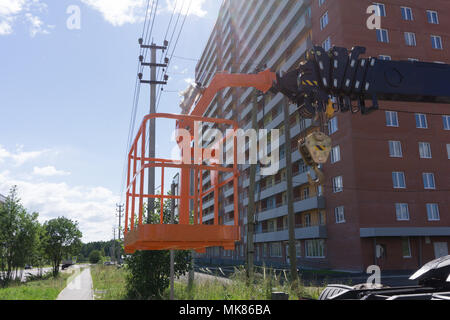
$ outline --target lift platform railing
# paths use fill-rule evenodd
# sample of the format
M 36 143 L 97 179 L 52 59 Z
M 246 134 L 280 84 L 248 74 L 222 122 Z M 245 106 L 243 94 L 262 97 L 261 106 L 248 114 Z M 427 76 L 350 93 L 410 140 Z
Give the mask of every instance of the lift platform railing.
M 203 157 L 204 148 L 200 148 L 201 156 L 201 162 L 196 154 L 195 145 L 199 143 L 190 134 L 190 161 L 185 162 L 177 160 L 150 158 L 145 154 L 148 142 L 146 137 L 148 124 L 153 119 L 170 119 L 181 121 L 221 124 L 229 126 L 233 130 L 227 131 L 236 133 L 238 126 L 236 122 L 231 120 L 185 115 L 163 114 L 151 114 L 145 117 L 131 148 L 128 157 L 128 167 L 125 218 L 125 251 L 132 254 L 137 250 L 186 250 L 191 249 L 204 253 L 207 247 L 221 246 L 228 250 L 233 250 L 236 242 L 240 240 L 238 194 L 238 183 L 239 173 L 237 159 L 238 146 L 236 134 L 224 136 L 221 142 L 222 147 L 227 139 L 233 138 L 233 164 L 231 168 L 220 163 L 216 164 L 205 164 Z M 219 225 L 219 194 L 221 189 L 233 181 L 234 194 L 234 226 Z M 165 174 L 167 168 L 181 169 L 180 195 L 165 195 Z M 161 168 L 161 187 L 160 194 L 150 194 L 145 191 L 146 170 L 150 168 Z M 160 199 L 159 216 L 159 224 L 145 224 L 144 219 L 144 199 Z M 178 224 L 164 224 L 164 200 L 179 200 Z M 203 224 L 203 198 L 212 193 L 214 194 L 214 221 L 212 225 Z M 209 171 L 211 178 L 211 188 L 203 190 L 203 175 L 204 171 Z M 223 181 L 219 181 L 219 172 L 226 173 L 233 173 L 231 177 Z M 193 213 L 191 217 L 190 202 L 193 201 Z M 190 191 L 192 183 L 194 191 L 192 195 Z M 178 140 L 178 144 L 183 143 Z

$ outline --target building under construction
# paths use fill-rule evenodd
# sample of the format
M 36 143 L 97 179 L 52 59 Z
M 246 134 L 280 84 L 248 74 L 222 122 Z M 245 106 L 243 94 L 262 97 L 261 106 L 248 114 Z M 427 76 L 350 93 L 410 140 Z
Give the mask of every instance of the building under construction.
M 217 94 L 203 116 L 237 121 L 243 130 L 251 129 L 252 110 L 256 107 L 258 129 L 280 129 L 280 169 L 274 176 L 262 176 L 258 166 L 254 196 L 256 209 L 254 225 L 255 264 L 288 266 L 288 215 L 287 190 L 292 189 L 294 194 L 295 233 L 297 262 L 300 267 L 361 271 L 372 265 L 378 265 L 384 270 L 412 270 L 437 257 L 447 255 L 450 236 L 450 166 L 446 165 L 450 158 L 450 113 L 447 106 L 437 104 L 381 103 L 381 111 L 365 116 L 340 113 L 329 122 L 327 130 L 333 141 L 332 159 L 323 167 L 325 184 L 313 187 L 308 180 L 308 169 L 296 147 L 312 123 L 301 118 L 296 105 L 288 105 L 289 115 L 283 113 L 288 100 L 280 93 L 255 96 L 255 89 L 228 88 Z M 328 0 L 252 0 L 248 1 L 224 0 L 218 19 L 196 68 L 196 81 L 206 87 L 217 72 L 252 74 L 269 67 L 273 71 L 289 71 L 297 67 L 305 52 L 315 44 L 320 44 L 327 50 L 334 46 L 351 48 L 356 45 L 367 47 L 367 55 L 383 59 L 414 60 L 449 63 L 449 22 L 438 18 L 450 15 L 450 4 L 437 0 L 423 1 L 386 1 L 377 4 L 382 28 L 370 30 L 367 26 L 367 8 L 372 5 L 372 1 L 350 0 L 344 1 Z M 239 220 L 242 240 L 233 252 L 212 247 L 196 258 L 203 262 L 239 264 L 245 262 L 250 165 L 240 165 L 239 194 Z M 233 183 L 220 193 L 219 219 L 221 224 L 233 224 L 235 215 Z M 203 223 L 208 224 L 214 220 L 214 199 L 204 197 L 202 209 Z M 287 183 L 286 156 L 292 159 L 292 186 Z M 212 186 L 208 172 L 202 178 L 205 190 Z M 220 181 L 228 180 L 231 174 L 221 174 Z M 290 130 L 290 139 L 286 139 L 286 130 Z M 211 139 L 206 131 L 204 141 Z M 288 144 L 293 153 L 286 153 Z

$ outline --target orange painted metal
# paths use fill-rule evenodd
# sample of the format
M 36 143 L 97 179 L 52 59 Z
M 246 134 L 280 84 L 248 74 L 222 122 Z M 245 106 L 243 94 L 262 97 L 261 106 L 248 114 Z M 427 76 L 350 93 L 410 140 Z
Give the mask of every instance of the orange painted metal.
M 276 74 L 268 69 L 257 74 L 240 74 L 218 73 L 216 74 L 209 85 L 202 94 L 202 96 L 194 108 L 191 112 L 191 115 L 195 116 L 199 116 L 203 115 L 215 96 L 219 91 L 229 87 L 253 87 L 265 93 L 271 89 L 277 80 Z M 193 129 L 193 125 L 191 121 L 182 120 L 177 125 L 178 128 Z
M 184 115 L 162 114 L 149 114 L 144 120 L 134 141 L 128 157 L 128 168 L 126 202 L 126 215 L 124 238 L 125 252 L 129 254 L 139 250 L 195 250 L 199 252 L 205 252 L 206 248 L 218 246 L 230 250 L 234 250 L 236 241 L 240 241 L 240 229 L 238 223 L 238 204 L 235 200 L 235 216 L 234 225 L 220 225 L 218 219 L 219 192 L 226 184 L 233 181 L 234 191 L 234 199 L 238 198 L 238 180 L 239 174 L 237 162 L 237 138 L 234 139 L 234 163 L 232 169 L 219 164 L 207 165 L 200 162 L 182 163 L 176 160 L 153 158 L 146 157 L 146 129 L 150 119 L 172 119 L 177 121 L 208 122 L 227 125 L 236 131 L 238 127 L 235 121 Z M 181 180 L 183 184 L 183 175 L 185 185 L 191 181 L 190 173 L 194 172 L 194 191 L 191 195 L 189 188 L 180 188 L 180 195 L 164 195 L 164 177 L 166 168 L 177 168 L 181 170 Z M 144 184 L 146 168 L 161 168 L 161 194 L 149 194 L 145 192 Z M 143 224 L 144 207 L 143 205 L 146 198 L 161 199 L 159 224 Z M 169 199 L 175 199 L 179 201 L 179 224 L 164 224 L 163 201 Z M 205 171 L 214 172 L 233 173 L 232 177 L 221 183 L 217 182 L 212 190 L 203 191 L 203 175 Z M 214 191 L 215 214 L 214 225 L 203 224 L 203 197 Z M 193 219 L 191 220 L 189 204 L 193 199 Z M 138 215 L 136 219 L 136 202 L 139 202 Z M 192 156 L 196 152 L 191 152 Z M 185 206 L 180 205 L 184 202 Z

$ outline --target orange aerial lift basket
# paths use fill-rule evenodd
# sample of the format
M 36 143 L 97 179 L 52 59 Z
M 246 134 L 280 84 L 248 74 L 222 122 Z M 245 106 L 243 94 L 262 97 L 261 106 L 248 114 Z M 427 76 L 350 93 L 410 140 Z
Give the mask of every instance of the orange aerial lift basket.
M 183 161 L 175 160 L 150 158 L 146 157 L 146 140 L 147 126 L 152 119 L 171 119 L 188 123 L 212 123 L 224 125 L 230 127 L 228 132 L 236 132 L 238 126 L 236 122 L 231 120 L 207 118 L 197 116 L 166 114 L 151 114 L 146 116 L 135 139 L 128 156 L 128 168 L 126 202 L 126 215 L 124 237 L 125 253 L 130 254 L 140 250 L 194 250 L 200 253 L 204 253 L 208 247 L 222 247 L 226 250 L 234 250 L 236 241 L 240 241 L 240 230 L 238 222 L 238 178 L 239 174 L 237 162 L 237 138 L 233 133 L 234 157 L 234 163 L 231 167 L 219 164 L 203 162 L 203 149 L 196 149 L 191 142 L 194 140 L 193 130 L 188 131 L 190 140 L 186 150 L 186 141 L 184 141 L 182 152 Z M 234 193 L 234 216 L 231 224 L 223 225 L 219 224 L 219 194 L 222 188 L 231 182 L 233 183 Z M 144 184 L 146 177 L 146 168 L 161 168 L 161 194 L 150 194 L 144 193 Z M 164 175 L 167 168 L 177 168 L 181 170 L 180 178 L 179 195 L 165 195 Z M 143 220 L 144 212 L 144 199 L 160 199 L 161 206 L 157 209 L 160 215 L 159 224 L 145 224 Z M 178 199 L 178 224 L 164 224 L 163 202 L 168 199 Z M 214 194 L 214 224 L 204 224 L 203 209 L 203 197 Z M 211 188 L 204 190 L 203 175 L 207 170 L 211 174 Z M 231 173 L 231 177 L 219 182 L 219 172 L 226 173 Z M 185 161 L 187 152 L 191 161 Z M 223 138 L 222 142 L 226 141 L 229 136 Z M 191 195 L 192 184 L 194 191 Z M 177 144 L 182 145 L 180 139 Z M 189 215 L 193 210 L 193 216 Z

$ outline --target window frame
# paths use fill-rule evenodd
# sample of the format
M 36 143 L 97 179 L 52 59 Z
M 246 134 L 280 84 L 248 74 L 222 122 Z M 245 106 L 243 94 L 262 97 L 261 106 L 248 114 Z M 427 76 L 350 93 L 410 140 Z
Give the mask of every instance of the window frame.
M 390 42 L 389 37 L 389 33 L 387 29 L 382 29 L 382 28 L 380 29 L 376 29 L 377 39 L 378 42 L 383 43 L 388 43 Z
M 439 19 L 438 12 L 434 10 L 427 10 L 427 19 L 428 23 L 433 24 L 439 24 Z M 434 22 L 433 15 L 434 14 L 435 14 L 436 22 Z
M 330 159 L 332 165 L 333 164 L 340 162 L 342 160 L 341 156 L 341 152 L 340 145 L 336 145 L 338 146 L 333 147 L 331 151 L 331 155 Z
M 320 26 L 321 30 L 324 30 L 327 26 L 329 23 L 329 15 L 327 10 L 321 17 L 320 20 Z
M 411 245 L 410 237 L 402 237 L 402 255 L 404 259 L 408 259 L 412 258 L 412 254 Z M 408 255 L 405 255 L 405 244 L 407 244 L 407 247 Z
M 392 172 L 393 186 L 394 189 L 406 189 L 406 176 L 404 172 L 400 172 L 399 171 L 395 172 Z M 400 185 L 400 182 L 403 182 L 404 187 Z M 399 185 L 397 186 L 396 184 L 398 181 Z M 402 179 L 399 179 L 399 177 L 402 177 Z
M 419 142 L 419 155 L 421 159 L 432 159 L 432 153 L 431 144 L 427 142 Z
M 428 221 L 439 221 L 441 220 L 440 217 L 439 205 L 435 203 L 426 203 Z M 430 212 L 430 209 L 437 209 L 435 210 L 431 210 Z M 437 218 L 436 216 L 437 213 Z M 431 212 L 431 216 L 430 214 Z
M 395 205 L 396 213 L 396 217 L 397 221 L 410 221 L 409 203 L 396 203 Z
M 402 18 L 404 21 L 414 21 L 414 17 L 412 8 L 408 7 L 401 6 L 401 10 Z M 408 12 L 410 15 L 410 19 L 408 19 Z
M 332 181 L 333 189 L 333 193 L 339 193 L 343 192 L 344 188 L 343 183 L 343 176 L 336 176 L 338 177 L 333 177 Z M 340 183 L 337 183 L 338 182 Z
M 305 240 L 305 258 L 314 259 L 322 259 L 326 258 L 325 249 L 326 251 L 325 245 L 326 247 L 325 241 L 322 239 L 314 239 L 310 240 Z
M 345 214 L 345 207 L 343 206 L 338 206 L 340 207 L 336 207 L 334 211 L 335 211 L 335 218 L 336 224 L 342 224 L 346 223 Z
M 339 131 L 338 119 L 337 116 L 336 116 L 329 120 L 328 127 L 329 135 L 331 135 Z
M 403 153 L 401 141 L 389 141 L 389 154 L 391 158 L 403 158 Z M 399 151 L 399 153 L 396 153 L 396 151 Z
M 422 175 L 423 179 L 424 189 L 427 190 L 436 190 L 436 182 L 434 173 L 423 173 Z
M 419 129 L 429 129 L 427 116 L 426 114 L 416 113 L 415 116 L 416 124 L 416 128 Z
M 375 14 L 380 17 L 386 17 L 387 15 L 385 4 L 376 2 L 375 2 L 372 4 L 376 6 L 380 9 L 376 11 L 375 10 Z
M 386 117 L 386 126 L 389 127 L 394 127 L 398 128 L 399 127 L 399 123 L 398 112 L 394 111 L 385 111 Z M 395 120 L 396 124 L 391 122 L 394 122 L 391 120 Z M 395 117 L 392 116 L 395 115 Z
M 415 33 L 411 32 L 404 32 L 404 38 L 406 46 L 410 46 L 413 47 L 417 46 L 416 36 Z
M 442 37 L 440 36 L 434 35 L 430 35 L 432 44 L 432 48 L 438 50 L 443 50 L 443 46 Z M 435 41 L 439 38 L 439 46 L 437 46 L 438 42 Z
M 450 129 L 450 116 L 448 115 L 444 115 L 442 116 L 443 120 L 443 128 L 445 131 L 449 131 Z

